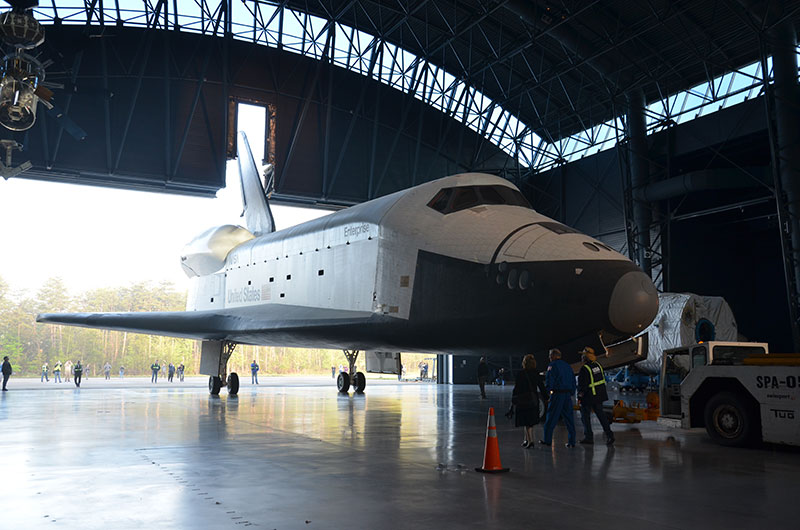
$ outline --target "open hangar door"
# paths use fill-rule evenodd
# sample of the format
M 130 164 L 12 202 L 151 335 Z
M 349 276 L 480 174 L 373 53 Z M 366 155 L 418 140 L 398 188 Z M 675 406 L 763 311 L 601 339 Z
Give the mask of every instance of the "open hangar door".
M 507 356 L 487 356 L 486 359 L 489 370 L 489 376 L 487 380 L 487 384 L 492 384 L 498 382 L 499 372 L 502 368 L 504 371 L 503 381 L 507 384 L 513 384 L 514 373 L 521 369 L 521 364 L 523 355 L 511 355 Z M 477 384 L 477 370 L 480 356 L 460 356 L 454 355 L 452 358 L 453 365 L 452 374 L 452 384 Z M 540 365 L 539 369 L 544 369 Z

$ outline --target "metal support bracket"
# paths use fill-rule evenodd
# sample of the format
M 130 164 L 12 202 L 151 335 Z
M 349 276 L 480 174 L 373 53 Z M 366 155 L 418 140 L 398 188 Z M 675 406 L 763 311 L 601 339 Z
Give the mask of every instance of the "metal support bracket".
M 221 353 L 219 362 L 218 373 L 221 380 L 224 384 L 227 380 L 227 364 L 236 347 L 237 343 L 227 341 L 223 341 Z
M 22 150 L 22 145 L 13 140 L 2 139 L 4 140 L 0 140 L 0 149 L 5 149 L 5 163 L 0 162 L 0 176 L 7 180 L 8 179 L 17 176 L 32 167 L 31 161 L 24 162 L 15 168 L 12 164 L 12 150 Z
M 356 361 L 360 352 L 359 350 L 342 350 L 349 364 L 349 373 L 351 378 L 353 378 L 355 374 L 355 369 Z

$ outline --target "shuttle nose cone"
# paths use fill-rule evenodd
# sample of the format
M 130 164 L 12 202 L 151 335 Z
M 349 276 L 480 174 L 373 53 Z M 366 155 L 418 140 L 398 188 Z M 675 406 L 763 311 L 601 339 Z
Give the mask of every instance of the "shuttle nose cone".
M 611 296 L 609 306 L 609 319 L 614 328 L 621 332 L 632 335 L 640 332 L 650 325 L 657 313 L 659 303 L 657 291 L 650 277 L 640 271 L 633 271 L 625 274 L 617 281 Z

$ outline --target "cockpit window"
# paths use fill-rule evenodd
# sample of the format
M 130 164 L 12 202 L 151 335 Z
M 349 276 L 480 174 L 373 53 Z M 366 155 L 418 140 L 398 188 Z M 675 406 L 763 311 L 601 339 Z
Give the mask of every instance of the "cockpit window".
M 442 212 L 446 209 L 450 199 L 453 193 L 453 188 L 447 188 L 445 189 L 441 189 L 436 195 L 427 205 L 440 212 Z
M 484 185 L 482 186 L 464 186 L 452 188 L 447 188 L 440 190 L 428 204 L 428 206 L 444 214 L 451 213 L 481 205 L 508 205 L 525 207 L 531 209 L 530 205 L 523 195 L 515 189 L 499 185 Z
M 583 242 L 583 246 L 590 250 L 595 252 L 599 252 L 600 251 L 599 247 L 594 244 L 590 242 Z
M 504 204 L 519 206 L 531 209 L 532 207 L 522 193 L 514 189 L 503 186 L 487 186 L 484 188 L 491 188 L 497 191 L 504 199 Z
M 539 225 L 550 230 L 555 233 L 560 235 L 565 234 L 570 234 L 581 233 L 577 231 L 577 230 L 556 222 L 540 222 Z
M 498 190 L 493 187 L 489 186 L 483 186 L 480 192 L 485 204 L 507 204 L 503 197 Z
M 454 192 L 454 197 L 451 203 L 451 211 L 457 211 L 480 205 L 480 199 L 476 190 L 475 187 L 459 187 Z

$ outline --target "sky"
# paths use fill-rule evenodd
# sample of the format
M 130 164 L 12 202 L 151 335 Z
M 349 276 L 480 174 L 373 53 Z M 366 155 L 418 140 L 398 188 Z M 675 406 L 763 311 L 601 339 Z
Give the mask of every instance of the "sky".
M 243 225 L 241 198 L 236 161 L 229 161 L 227 171 L 227 185 L 217 193 L 217 198 L 203 198 L 18 179 L 0 180 L 0 276 L 15 290 L 35 291 L 50 277 L 61 277 L 73 295 L 92 288 L 125 286 L 138 282 L 172 281 L 180 291 L 187 289 L 190 281 L 181 268 L 179 258 L 182 247 L 208 228 L 225 224 Z M 240 128 L 246 130 L 256 161 L 263 159 L 264 109 L 252 108 L 239 116 Z M 278 230 L 330 213 L 324 210 L 271 205 Z

